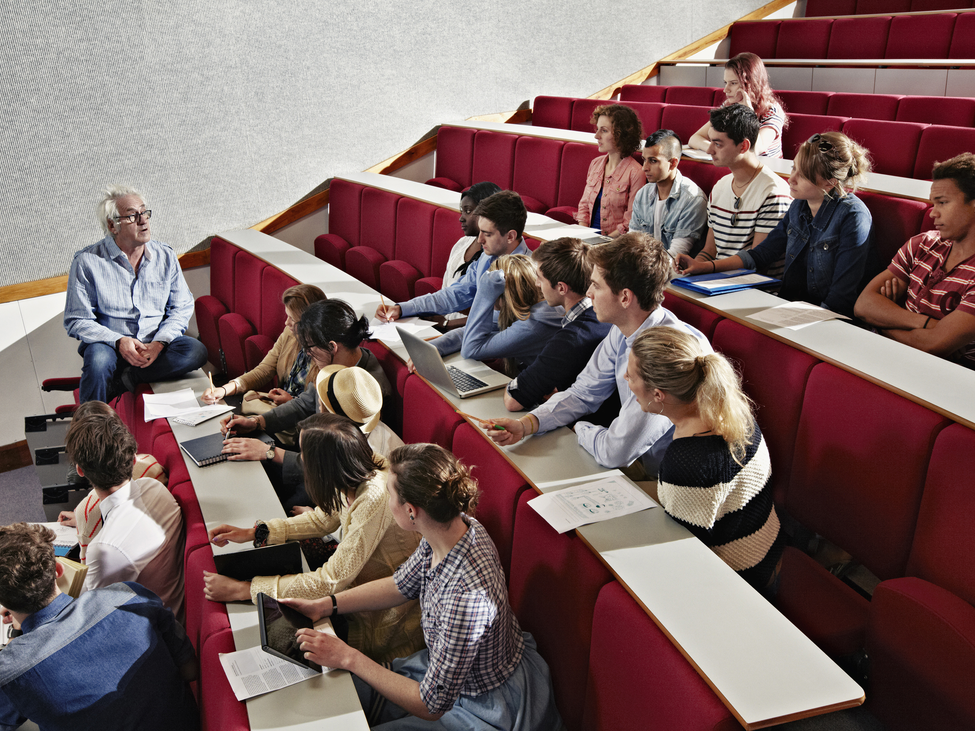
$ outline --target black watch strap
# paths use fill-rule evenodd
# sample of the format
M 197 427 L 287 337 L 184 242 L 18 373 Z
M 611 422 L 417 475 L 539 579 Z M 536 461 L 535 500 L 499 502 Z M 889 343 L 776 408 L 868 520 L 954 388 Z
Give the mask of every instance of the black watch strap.
M 254 547 L 262 547 L 266 545 L 269 537 L 269 529 L 266 523 L 259 521 L 255 524 Z

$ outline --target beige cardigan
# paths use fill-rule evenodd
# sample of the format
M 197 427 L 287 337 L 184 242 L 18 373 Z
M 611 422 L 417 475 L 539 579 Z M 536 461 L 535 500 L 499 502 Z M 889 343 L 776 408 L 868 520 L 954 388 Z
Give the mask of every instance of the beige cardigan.
M 255 602 L 258 591 L 274 597 L 320 598 L 373 580 L 390 576 L 416 549 L 420 537 L 418 533 L 404 531 L 397 526 L 389 509 L 386 482 L 389 472 L 387 468 L 377 472 L 357 489 L 355 499 L 338 513 L 330 515 L 319 509 L 288 518 L 268 520 L 269 544 L 328 535 L 341 526 L 343 538 L 335 552 L 326 564 L 316 571 L 295 575 L 253 578 L 251 585 L 251 597 Z M 349 615 L 349 644 L 379 662 L 410 655 L 424 646 L 418 601 L 412 601 L 391 609 Z
M 271 384 L 273 376 L 277 375 L 278 383 L 282 384 L 289 375 L 293 367 L 299 351 L 298 341 L 289 329 L 285 328 L 272 348 L 257 367 L 235 379 L 238 383 L 238 393 L 242 394 L 249 390 L 262 390 Z M 318 368 L 312 363 L 309 367 L 306 383 L 314 383 L 317 376 Z

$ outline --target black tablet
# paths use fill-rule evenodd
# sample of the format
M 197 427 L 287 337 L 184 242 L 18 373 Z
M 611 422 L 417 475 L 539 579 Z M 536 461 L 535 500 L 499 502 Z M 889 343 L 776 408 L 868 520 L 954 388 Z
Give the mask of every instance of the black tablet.
M 303 652 L 299 647 L 295 633 L 300 628 L 313 628 L 313 621 L 296 610 L 279 602 L 263 593 L 257 593 L 260 637 L 262 648 L 265 652 L 319 672 L 323 671 L 321 666 L 305 658 Z

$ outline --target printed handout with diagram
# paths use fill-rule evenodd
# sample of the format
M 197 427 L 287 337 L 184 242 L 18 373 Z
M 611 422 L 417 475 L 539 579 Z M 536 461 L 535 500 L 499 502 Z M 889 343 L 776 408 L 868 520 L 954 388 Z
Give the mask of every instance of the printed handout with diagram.
M 529 504 L 554 528 L 561 534 L 584 525 L 606 520 L 659 506 L 649 496 L 620 474 L 593 482 L 550 492 L 530 500 Z

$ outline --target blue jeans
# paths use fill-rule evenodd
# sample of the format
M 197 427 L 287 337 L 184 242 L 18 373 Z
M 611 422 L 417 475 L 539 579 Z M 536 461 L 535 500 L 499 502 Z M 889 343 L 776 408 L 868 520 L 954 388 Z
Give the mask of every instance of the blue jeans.
M 93 400 L 107 402 L 119 393 L 109 393 L 110 385 L 117 372 L 121 374 L 122 369 L 130 366 L 109 343 L 81 343 L 78 351 L 84 360 L 81 377 L 79 398 L 81 403 Z M 180 335 L 163 349 L 156 361 L 144 368 L 131 368 L 131 378 L 134 383 L 141 383 L 179 378 L 186 373 L 201 367 L 207 362 L 207 349 L 198 339 Z

